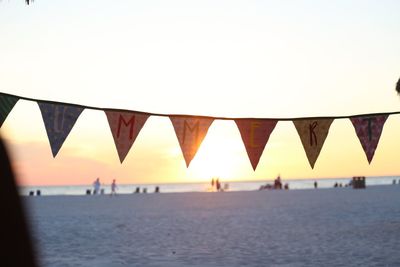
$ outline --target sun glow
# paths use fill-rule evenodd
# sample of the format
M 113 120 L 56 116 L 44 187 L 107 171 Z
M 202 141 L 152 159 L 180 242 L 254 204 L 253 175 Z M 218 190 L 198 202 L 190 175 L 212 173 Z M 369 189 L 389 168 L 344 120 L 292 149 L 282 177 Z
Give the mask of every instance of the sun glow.
M 394 90 L 399 77 L 400 39 L 398 33 L 400 1 L 386 1 L 384 5 L 377 1 L 368 1 L 360 10 L 358 1 L 341 1 L 333 6 L 315 1 L 310 5 L 289 4 L 285 1 L 212 1 L 173 1 L 163 4 L 159 1 L 121 1 L 113 8 L 105 1 L 96 1 L 96 9 L 85 1 L 41 1 L 28 9 L 16 1 L 0 1 L 0 54 L 1 92 L 32 98 L 98 107 L 169 114 L 239 118 L 281 118 L 349 115 L 398 111 L 400 98 Z M 233 121 L 215 119 L 188 168 L 169 116 L 150 116 L 121 164 L 105 113 L 96 109 L 84 109 L 55 158 L 52 154 L 42 115 L 36 102 L 20 99 L 6 119 L 0 130 L 10 149 L 21 184 L 88 184 L 97 176 L 109 181 L 115 177 L 119 183 L 171 183 L 209 181 L 217 176 L 222 181 L 270 181 L 280 174 L 283 179 L 349 177 L 356 175 L 397 175 L 400 171 L 398 165 L 400 114 L 388 117 L 373 159 L 369 165 L 352 123 L 347 119 L 335 119 L 315 164 L 311 167 L 296 128 L 290 120 L 278 122 L 259 160 L 256 171 L 252 167 L 239 132 Z
M 246 158 L 244 147 L 240 140 L 240 136 L 237 130 L 234 129 L 234 123 L 225 121 L 215 121 L 213 125 L 211 126 L 207 135 L 200 147 L 195 157 L 192 161 L 188 170 L 188 175 L 192 177 L 196 180 L 207 181 L 217 177 L 224 180 L 234 180 L 245 164 L 243 157 Z

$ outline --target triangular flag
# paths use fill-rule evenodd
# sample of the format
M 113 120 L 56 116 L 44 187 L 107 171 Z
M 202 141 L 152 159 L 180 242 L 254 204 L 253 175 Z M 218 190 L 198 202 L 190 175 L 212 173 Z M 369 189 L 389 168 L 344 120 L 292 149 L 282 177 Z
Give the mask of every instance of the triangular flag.
M 212 118 L 185 117 L 182 116 L 170 116 L 170 119 L 173 125 L 176 134 L 184 157 L 186 162 L 187 168 L 194 157 L 198 149 L 206 135 L 208 130 L 214 119 Z
M 376 116 L 366 117 L 367 116 L 359 117 L 354 117 L 350 119 L 354 127 L 361 144 L 367 157 L 369 163 L 372 161 L 375 151 L 379 142 L 383 127 L 389 115 L 380 115 Z
M 84 109 L 85 108 L 70 105 L 60 104 L 46 103 L 38 102 L 39 107 L 43 118 L 46 130 L 49 140 L 53 156 L 55 157 L 68 135 L 72 129 L 76 121 Z
M 239 130 L 244 144 L 249 158 L 254 171 L 255 170 L 268 140 L 277 123 L 277 120 L 248 119 L 236 119 L 235 122 Z
M 19 98 L 12 96 L 0 95 L 0 128 L 4 122 L 11 111 L 19 99 Z
M 307 156 L 310 164 L 312 168 L 313 168 L 316 161 L 319 155 L 326 138 L 328 134 L 330 126 L 334 119 L 305 119 L 303 120 L 294 120 L 293 122 L 296 128 L 299 135 Z
M 128 153 L 139 133 L 149 116 L 137 113 L 127 112 L 105 111 L 114 140 L 116 146 L 120 161 L 122 163 Z

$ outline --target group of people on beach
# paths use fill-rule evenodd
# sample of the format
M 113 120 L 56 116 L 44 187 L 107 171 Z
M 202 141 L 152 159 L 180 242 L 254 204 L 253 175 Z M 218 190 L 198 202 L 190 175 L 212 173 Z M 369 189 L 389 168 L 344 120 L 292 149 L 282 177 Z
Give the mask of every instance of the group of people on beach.
M 160 191 L 160 187 L 158 186 L 156 186 L 154 190 L 154 193 L 159 193 Z M 134 193 L 141 193 L 141 189 L 140 187 L 136 187 L 136 191 L 135 189 Z M 145 186 L 142 190 L 142 193 L 147 193 L 147 189 Z
M 259 190 L 274 189 L 279 189 L 277 190 L 283 189 L 288 190 L 289 188 L 289 184 L 287 183 L 286 182 L 283 186 L 282 183 L 281 178 L 279 174 L 276 179 L 274 181 L 273 185 L 272 185 L 268 183 L 260 186 Z
M 229 184 L 225 183 L 223 188 L 222 185 L 219 180 L 219 178 L 212 178 L 211 183 L 212 192 L 213 191 L 221 192 L 226 191 L 229 189 Z
M 96 178 L 96 179 L 93 183 L 93 195 L 104 193 L 104 189 L 101 189 L 101 187 L 100 178 Z M 116 183 L 116 179 L 113 179 L 113 180 L 110 187 L 111 187 L 111 192 L 110 194 L 111 196 L 116 195 L 117 188 L 118 188 Z
M 102 194 L 104 194 L 104 190 L 101 186 L 100 178 L 96 178 L 92 185 L 93 185 L 93 195 Z M 110 194 L 112 196 L 117 194 L 117 191 L 118 187 L 116 183 L 116 179 L 113 179 L 113 180 L 110 186 L 111 191 Z M 160 191 L 160 187 L 158 186 L 156 186 L 154 192 L 155 193 L 159 193 Z M 141 192 L 141 188 L 140 187 L 136 187 L 136 191 L 135 189 L 134 193 L 139 193 Z M 147 193 L 147 189 L 145 186 L 142 190 L 142 193 Z

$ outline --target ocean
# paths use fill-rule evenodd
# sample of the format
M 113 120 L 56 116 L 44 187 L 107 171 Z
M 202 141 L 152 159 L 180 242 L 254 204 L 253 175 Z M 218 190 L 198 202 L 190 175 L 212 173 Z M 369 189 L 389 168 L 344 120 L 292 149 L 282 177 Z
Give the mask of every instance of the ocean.
M 122 184 L 118 185 L 117 192 L 119 194 L 133 194 L 139 187 L 139 192 L 143 193 L 144 189 L 148 193 L 154 193 L 157 186 L 161 193 L 173 193 L 196 192 L 209 192 L 216 191 L 212 188 L 210 183 L 202 182 L 204 183 L 183 183 L 149 184 Z M 20 195 L 26 196 L 33 192 L 36 196 L 36 191 L 40 191 L 40 195 L 85 195 L 89 189 L 91 192 L 94 188 L 90 185 L 74 185 L 52 186 L 29 186 L 19 187 Z M 282 180 L 283 184 L 287 183 L 290 190 L 297 190 L 310 189 L 314 188 L 314 182 L 318 182 L 318 188 L 333 188 L 335 183 L 344 187 L 349 184 L 352 178 L 325 178 L 323 179 L 300 179 Z M 273 184 L 273 181 L 255 181 L 237 182 L 221 181 L 222 186 L 227 192 L 236 191 L 252 191 L 259 190 L 260 187 L 267 184 Z M 377 176 L 373 177 L 366 177 L 366 186 L 383 185 L 389 185 L 395 183 L 400 185 L 400 176 Z M 102 184 L 103 193 L 108 195 L 111 191 L 111 187 L 110 184 Z

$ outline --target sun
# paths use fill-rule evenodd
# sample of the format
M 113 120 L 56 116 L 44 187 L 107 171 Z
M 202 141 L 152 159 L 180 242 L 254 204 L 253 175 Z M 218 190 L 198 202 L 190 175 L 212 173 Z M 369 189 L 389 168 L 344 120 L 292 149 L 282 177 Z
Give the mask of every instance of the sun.
M 208 181 L 214 178 L 218 178 L 221 180 L 237 180 L 239 175 L 245 167 L 245 161 L 247 158 L 244 148 L 237 130 L 231 129 L 232 125 L 226 124 L 229 122 L 220 122 L 211 127 L 206 137 L 202 143 L 195 157 L 192 161 L 188 169 L 188 174 L 193 180 Z

